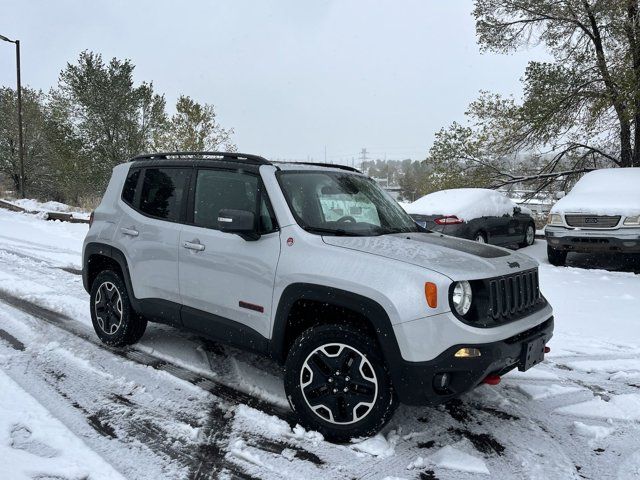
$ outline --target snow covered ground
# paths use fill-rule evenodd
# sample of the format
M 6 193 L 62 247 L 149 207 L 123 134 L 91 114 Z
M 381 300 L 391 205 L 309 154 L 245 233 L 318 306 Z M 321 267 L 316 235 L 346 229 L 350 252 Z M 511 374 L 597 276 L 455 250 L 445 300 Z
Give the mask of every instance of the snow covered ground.
M 279 369 L 268 361 L 164 326 L 151 324 L 139 346 L 115 351 L 98 344 L 89 321 L 88 298 L 82 287 L 80 249 L 87 225 L 43 221 L 37 217 L 0 210 L 0 479 L 66 478 L 266 478 L 358 478 L 449 479 L 504 478 L 558 479 L 640 478 L 640 265 L 637 257 L 621 258 L 569 256 L 570 268 L 551 267 L 546 261 L 544 240 L 523 251 L 541 260 L 541 288 L 555 308 L 556 330 L 546 362 L 525 373 L 511 373 L 496 387 L 483 386 L 458 401 L 435 408 L 401 407 L 382 434 L 345 445 L 329 444 L 318 435 L 295 426 L 283 394 Z
M 59 202 L 53 201 L 41 202 L 34 199 L 1 199 L 4 201 L 22 208 L 29 212 L 55 212 L 71 214 L 74 218 L 88 219 L 90 214 L 91 213 L 77 207 L 73 207 Z

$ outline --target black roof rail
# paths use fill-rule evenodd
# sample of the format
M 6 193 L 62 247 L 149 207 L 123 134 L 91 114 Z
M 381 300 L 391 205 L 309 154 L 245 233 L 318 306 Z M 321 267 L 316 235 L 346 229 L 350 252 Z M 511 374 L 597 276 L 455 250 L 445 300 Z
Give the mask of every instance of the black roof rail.
M 264 158 L 257 155 L 248 154 L 233 152 L 221 152 L 199 151 L 185 151 L 181 152 L 164 152 L 150 153 L 138 155 L 128 161 L 163 160 L 181 158 L 192 158 L 216 160 L 225 160 L 240 161 L 253 164 L 266 165 L 272 165 L 272 163 Z
M 276 163 L 281 163 L 293 165 L 297 164 L 304 165 L 332 168 L 340 169 L 344 170 L 358 173 L 362 173 L 361 171 L 354 167 L 349 166 L 345 165 L 328 163 L 318 162 L 273 162 Z

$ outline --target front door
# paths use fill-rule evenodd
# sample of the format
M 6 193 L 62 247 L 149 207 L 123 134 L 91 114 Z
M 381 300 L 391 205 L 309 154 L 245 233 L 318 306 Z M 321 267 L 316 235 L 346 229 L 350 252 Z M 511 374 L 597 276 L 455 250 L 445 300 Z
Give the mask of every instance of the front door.
M 259 340 L 269 337 L 275 274 L 280 252 L 279 232 L 260 178 L 257 174 L 239 171 L 208 168 L 200 168 L 196 172 L 189 203 L 188 224 L 181 229 L 179 254 L 180 288 L 183 304 L 182 318 L 185 325 L 231 343 L 239 343 L 249 347 L 246 343 L 251 341 L 252 334 L 260 334 Z M 245 240 L 236 234 L 221 232 L 218 228 L 219 211 L 223 209 L 229 209 L 250 211 L 256 214 L 256 223 L 261 235 L 258 240 Z

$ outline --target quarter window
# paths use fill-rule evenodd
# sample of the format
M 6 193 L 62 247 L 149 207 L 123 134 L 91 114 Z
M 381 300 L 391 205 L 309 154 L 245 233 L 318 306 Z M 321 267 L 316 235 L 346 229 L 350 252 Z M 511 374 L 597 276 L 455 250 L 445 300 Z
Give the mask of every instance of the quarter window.
M 177 168 L 146 168 L 142 185 L 140 203 L 140 211 L 150 216 L 171 221 L 178 221 L 180 217 L 180 210 L 188 176 L 188 170 Z
M 125 181 L 122 193 L 122 199 L 129 205 L 133 206 L 135 194 L 136 189 L 140 175 L 140 169 L 134 169 L 130 170 Z

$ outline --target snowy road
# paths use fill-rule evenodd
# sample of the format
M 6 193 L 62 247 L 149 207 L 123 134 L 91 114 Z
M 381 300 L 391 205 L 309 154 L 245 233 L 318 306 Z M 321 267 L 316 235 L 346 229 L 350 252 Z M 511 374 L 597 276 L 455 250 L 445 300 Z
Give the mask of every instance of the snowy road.
M 600 257 L 598 267 L 615 267 L 627 272 L 552 267 L 544 261 L 545 245 L 542 241 L 524 251 L 541 260 L 541 287 L 555 309 L 556 331 L 546 363 L 527 372 L 509 374 L 498 387 L 481 387 L 459 401 L 439 408 L 400 408 L 382 435 L 347 445 L 335 445 L 292 425 L 277 366 L 262 358 L 243 353 L 164 326 L 150 325 L 140 344 L 128 349 L 110 350 L 97 343 L 91 327 L 86 295 L 80 280 L 80 248 L 87 226 L 48 222 L 26 215 L 0 211 L 0 478 L 213 478 L 377 478 L 435 479 L 500 478 L 561 479 L 640 478 L 640 275 L 633 259 L 612 262 Z M 578 265 L 586 260 L 576 257 L 569 264 Z

